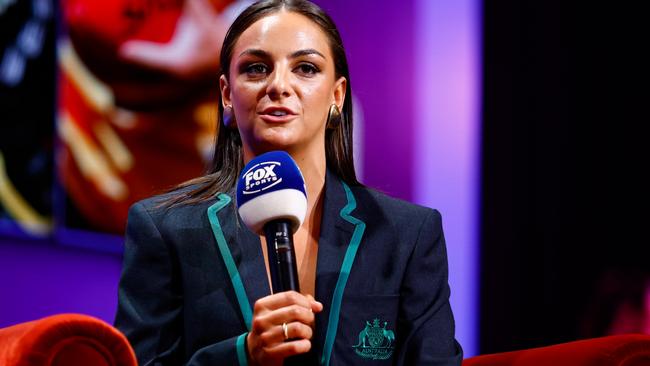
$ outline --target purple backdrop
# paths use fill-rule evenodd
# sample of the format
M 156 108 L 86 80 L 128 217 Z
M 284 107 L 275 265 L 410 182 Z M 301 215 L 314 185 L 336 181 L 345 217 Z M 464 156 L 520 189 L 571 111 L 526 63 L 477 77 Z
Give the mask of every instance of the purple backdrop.
M 465 350 L 465 357 L 475 355 L 478 350 L 478 287 L 480 158 L 480 71 L 481 65 L 480 4 L 478 0 L 432 1 L 428 0 L 417 0 L 417 29 L 416 59 L 414 69 L 418 70 L 415 103 L 416 118 L 415 133 L 415 150 L 413 162 L 413 202 L 439 209 L 442 214 L 448 253 L 451 303 L 456 319 L 456 335 Z
M 2 300 L 0 302 L 0 328 L 6 326 L 55 314 L 68 312 L 81 313 L 95 316 L 112 323 L 117 302 L 117 285 L 121 263 L 121 255 L 105 253 L 77 248 L 52 245 L 46 242 L 0 238 L 0 290 Z
M 363 130 L 362 142 L 363 150 L 363 182 L 371 186 L 397 197 L 408 200 L 412 199 L 412 185 L 411 162 L 413 153 L 414 99 L 413 59 L 414 55 L 414 1 L 400 1 L 398 6 L 393 2 L 330 0 L 318 2 L 333 18 L 339 28 L 346 48 L 350 70 L 352 88 L 362 110 L 363 118 L 359 127 Z

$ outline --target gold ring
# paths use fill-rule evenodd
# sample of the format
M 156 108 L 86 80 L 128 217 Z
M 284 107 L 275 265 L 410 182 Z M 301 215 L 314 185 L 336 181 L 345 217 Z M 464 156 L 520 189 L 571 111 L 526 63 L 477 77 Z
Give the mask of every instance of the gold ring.
M 288 334 L 288 326 L 286 322 L 282 324 L 282 325 L 284 336 L 285 341 L 289 339 Z

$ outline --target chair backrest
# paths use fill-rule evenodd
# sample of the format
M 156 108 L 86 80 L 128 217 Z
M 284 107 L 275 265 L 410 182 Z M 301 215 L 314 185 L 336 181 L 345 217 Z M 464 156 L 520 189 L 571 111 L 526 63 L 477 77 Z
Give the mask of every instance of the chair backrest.
M 539 365 L 570 366 L 645 366 L 650 365 L 650 335 L 634 334 L 628 334 L 582 340 L 542 347 L 501 353 L 482 355 L 463 360 L 463 366 L 535 366 Z
M 60 314 L 0 329 L 0 365 L 7 366 L 103 366 L 137 366 L 135 355 L 126 338 L 115 328 L 99 319 L 85 315 L 77 314 Z

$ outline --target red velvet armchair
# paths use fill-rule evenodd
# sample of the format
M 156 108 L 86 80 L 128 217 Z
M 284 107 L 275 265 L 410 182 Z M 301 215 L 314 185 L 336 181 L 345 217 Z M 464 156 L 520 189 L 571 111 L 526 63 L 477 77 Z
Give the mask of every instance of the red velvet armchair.
M 463 366 L 650 366 L 650 335 L 628 334 L 582 340 L 542 347 L 509 352 L 476 356 L 463 360 Z
M 103 321 L 89 316 L 77 314 L 60 314 L 0 329 L 0 365 L 5 366 L 138 366 L 134 353 L 127 340 L 119 331 Z

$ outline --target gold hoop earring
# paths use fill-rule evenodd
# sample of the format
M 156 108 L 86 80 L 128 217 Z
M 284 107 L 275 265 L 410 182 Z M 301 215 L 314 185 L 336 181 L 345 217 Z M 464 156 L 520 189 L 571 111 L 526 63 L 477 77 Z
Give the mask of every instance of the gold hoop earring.
M 236 122 L 234 113 L 233 109 L 231 105 L 226 105 L 223 110 L 223 123 L 226 128 L 230 128 L 235 126 Z
M 342 118 L 341 113 L 339 108 L 336 104 L 332 104 L 329 109 L 326 126 L 327 129 L 332 130 L 338 128 L 342 121 Z

